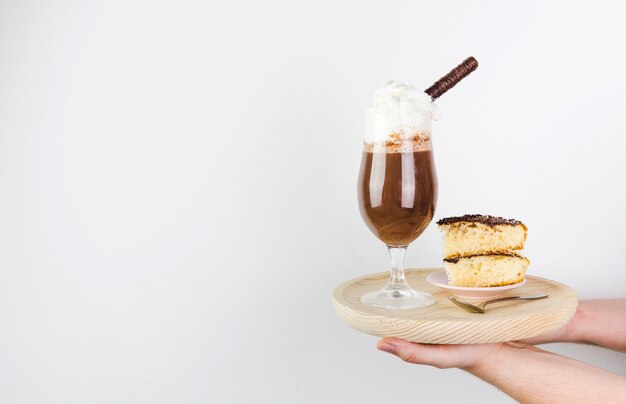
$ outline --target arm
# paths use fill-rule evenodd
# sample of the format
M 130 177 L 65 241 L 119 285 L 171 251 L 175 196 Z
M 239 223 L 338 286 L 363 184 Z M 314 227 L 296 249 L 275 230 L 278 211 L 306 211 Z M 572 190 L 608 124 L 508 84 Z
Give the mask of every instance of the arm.
M 615 402 L 626 397 L 626 378 L 581 362 L 545 351 L 520 343 L 507 343 L 489 360 L 476 366 L 466 369 L 471 373 L 492 384 L 520 402 L 546 403 L 565 402 L 585 402 L 604 403 Z
M 387 338 L 379 342 L 379 349 L 393 354 L 410 363 L 425 364 L 441 368 L 458 367 L 494 385 L 513 398 L 521 402 L 545 403 L 564 402 L 592 402 L 596 403 L 613 402 L 626 396 L 626 378 L 613 373 L 518 342 L 472 345 L 427 345 L 411 343 L 395 338 Z
M 593 344 L 624 352 L 626 351 L 626 299 L 605 299 L 603 300 L 593 300 L 581 301 L 573 318 L 565 327 L 550 333 L 521 341 L 530 344 L 538 344 L 554 342 L 572 342 Z

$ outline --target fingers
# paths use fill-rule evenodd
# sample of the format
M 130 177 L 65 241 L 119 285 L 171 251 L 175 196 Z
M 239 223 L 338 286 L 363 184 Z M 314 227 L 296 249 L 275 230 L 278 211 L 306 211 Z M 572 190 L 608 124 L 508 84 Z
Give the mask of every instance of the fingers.
M 569 331 L 568 324 L 556 330 L 544 334 L 529 338 L 521 340 L 519 342 L 531 345 L 545 344 L 547 343 L 562 342 L 566 341 Z
M 519 342 L 530 345 L 537 345 L 555 342 L 558 340 L 556 338 L 552 338 L 548 336 L 538 336 L 536 337 L 532 337 L 527 339 L 523 339 L 518 341 Z
M 541 335 L 521 340 L 522 343 L 533 345 L 560 342 L 581 342 L 583 339 L 581 335 L 581 330 L 584 329 L 584 316 L 581 312 L 586 309 L 584 308 L 589 306 L 589 301 L 581 301 L 574 315 L 567 324 L 558 329 L 549 332 Z

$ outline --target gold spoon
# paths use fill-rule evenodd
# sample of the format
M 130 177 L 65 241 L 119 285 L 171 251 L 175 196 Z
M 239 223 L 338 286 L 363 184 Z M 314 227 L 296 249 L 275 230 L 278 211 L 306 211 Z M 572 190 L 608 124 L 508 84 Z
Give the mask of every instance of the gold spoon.
M 512 296 L 500 298 L 495 299 L 486 301 L 476 305 L 458 299 L 451 295 L 447 296 L 449 300 L 459 307 L 471 313 L 480 314 L 486 313 L 484 308 L 488 304 L 512 300 L 534 300 L 546 298 L 549 296 L 546 294 L 532 294 L 534 295 L 518 296 Z

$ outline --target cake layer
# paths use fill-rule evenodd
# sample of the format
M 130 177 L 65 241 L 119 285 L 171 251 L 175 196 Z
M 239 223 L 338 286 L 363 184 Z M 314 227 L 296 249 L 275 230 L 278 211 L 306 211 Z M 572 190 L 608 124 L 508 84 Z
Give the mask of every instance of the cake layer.
M 465 215 L 465 216 L 446 218 L 436 222 L 443 233 L 444 258 L 450 258 L 474 255 L 505 253 L 512 250 L 519 250 L 523 249 L 527 234 L 527 227 L 520 221 L 491 216 L 477 215 Z
M 456 258 L 444 259 L 444 266 L 448 276 L 448 285 L 470 287 L 486 287 L 501 286 L 513 284 L 523 281 L 527 269 L 530 263 L 528 259 L 520 254 L 509 252 L 509 253 L 482 255 L 476 255 Z

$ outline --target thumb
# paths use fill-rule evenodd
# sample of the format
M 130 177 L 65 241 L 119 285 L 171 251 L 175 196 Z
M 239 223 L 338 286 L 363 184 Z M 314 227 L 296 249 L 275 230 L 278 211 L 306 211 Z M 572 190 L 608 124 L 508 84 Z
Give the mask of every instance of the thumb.
M 449 362 L 449 358 L 450 354 L 446 351 L 453 346 L 431 345 L 414 343 L 408 342 L 398 338 L 384 338 L 378 342 L 377 347 L 379 350 L 390 353 L 409 363 L 427 365 L 441 368 L 454 367 Z
M 454 367 L 464 369 L 469 369 L 487 362 L 496 353 L 505 345 L 501 343 L 468 345 L 458 344 L 421 344 L 408 342 L 398 338 L 384 338 L 378 342 L 378 349 L 392 354 L 407 362 L 417 364 L 428 365 L 440 368 L 450 368 Z M 516 344 L 522 347 L 527 347 L 527 345 L 521 344 Z

